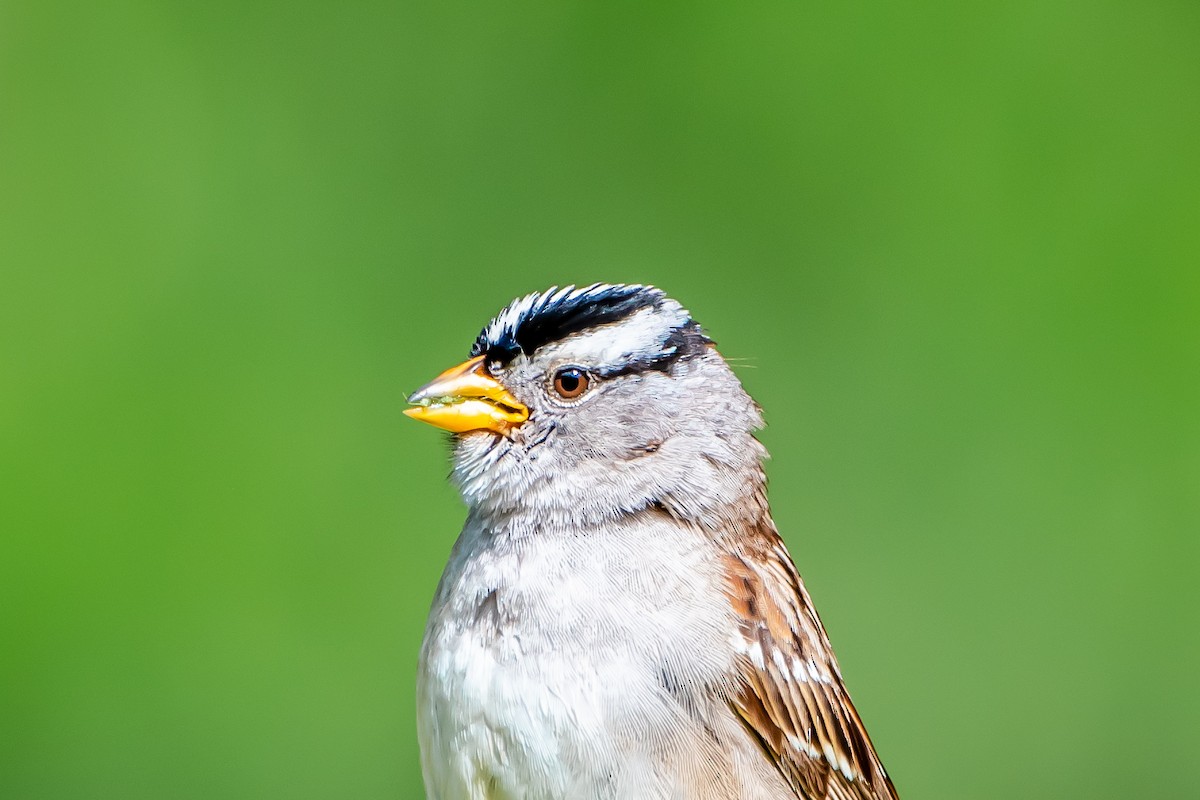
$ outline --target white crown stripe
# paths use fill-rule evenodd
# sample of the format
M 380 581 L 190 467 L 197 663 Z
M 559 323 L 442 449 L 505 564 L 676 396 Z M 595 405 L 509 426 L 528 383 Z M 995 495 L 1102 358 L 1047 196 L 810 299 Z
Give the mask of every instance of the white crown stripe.
M 682 324 L 688 321 L 687 313 L 673 301 L 669 301 L 661 291 L 650 285 L 594 283 L 581 288 L 571 285 L 561 287 L 553 286 L 546 290 L 516 298 L 496 315 L 480 333 L 473 350 L 476 355 L 499 347 L 505 351 L 515 351 L 517 339 L 530 332 L 525 326 L 538 323 L 539 318 L 550 317 L 549 324 L 552 331 L 554 314 L 559 314 L 569 320 L 573 312 L 584 312 L 591 303 L 601 304 L 601 308 L 610 307 L 616 315 L 632 314 L 646 307 L 662 307 L 666 304 L 683 316 Z M 603 324 L 617 319 L 605 320 L 601 309 L 595 324 Z

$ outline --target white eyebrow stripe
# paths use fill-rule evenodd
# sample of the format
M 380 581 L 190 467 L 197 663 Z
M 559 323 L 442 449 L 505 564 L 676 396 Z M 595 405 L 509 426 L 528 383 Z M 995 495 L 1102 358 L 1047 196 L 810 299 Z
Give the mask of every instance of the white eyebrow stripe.
M 658 308 L 652 307 L 643 308 L 621 321 L 604 325 L 574 334 L 559 342 L 544 346 L 539 353 L 539 358 L 555 359 L 562 358 L 579 362 L 581 366 L 605 370 L 615 370 L 637 361 L 652 360 L 664 355 L 664 343 L 676 328 L 689 322 L 689 316 L 678 304 L 673 302 Z

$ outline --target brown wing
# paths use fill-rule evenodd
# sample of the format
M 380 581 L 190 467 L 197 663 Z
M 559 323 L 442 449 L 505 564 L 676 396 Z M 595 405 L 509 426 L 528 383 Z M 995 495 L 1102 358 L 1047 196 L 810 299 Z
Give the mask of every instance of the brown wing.
M 732 701 L 733 707 L 794 790 L 796 797 L 806 800 L 870 800 L 897 799 L 896 792 L 845 689 L 828 637 L 781 538 L 769 521 L 739 538 L 725 557 L 731 602 L 741 621 L 740 692 Z

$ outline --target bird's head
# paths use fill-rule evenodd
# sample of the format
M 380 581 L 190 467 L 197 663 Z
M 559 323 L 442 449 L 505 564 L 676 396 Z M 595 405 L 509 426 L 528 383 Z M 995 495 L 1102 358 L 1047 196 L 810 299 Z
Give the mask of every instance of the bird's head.
M 531 511 L 540 517 L 593 522 L 657 505 L 672 514 L 705 522 L 711 516 L 721 517 L 762 483 L 762 449 L 750 433 L 762 425 L 759 410 L 698 324 L 680 304 L 650 285 L 597 284 L 583 288 L 555 288 L 516 299 L 480 332 L 467 361 L 445 372 L 409 397 L 408 415 L 455 433 L 455 477 L 470 508 L 495 517 Z

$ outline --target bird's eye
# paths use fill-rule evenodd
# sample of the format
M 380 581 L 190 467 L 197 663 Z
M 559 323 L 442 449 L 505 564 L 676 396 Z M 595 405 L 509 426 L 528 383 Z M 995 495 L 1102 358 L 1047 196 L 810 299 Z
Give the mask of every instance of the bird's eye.
M 576 367 L 570 367 L 559 370 L 555 375 L 553 385 L 555 391 L 562 399 L 574 399 L 579 397 L 587 391 L 590 383 L 590 378 L 586 372 Z

